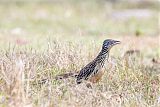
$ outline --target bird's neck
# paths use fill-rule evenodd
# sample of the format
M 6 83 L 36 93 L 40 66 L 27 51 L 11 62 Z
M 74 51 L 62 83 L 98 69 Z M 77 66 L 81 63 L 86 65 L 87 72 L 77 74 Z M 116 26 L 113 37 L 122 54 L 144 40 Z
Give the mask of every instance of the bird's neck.
M 109 57 L 109 49 L 103 49 L 102 47 L 102 49 L 96 58 L 96 61 L 99 63 L 105 63 L 106 59 L 107 61 Z

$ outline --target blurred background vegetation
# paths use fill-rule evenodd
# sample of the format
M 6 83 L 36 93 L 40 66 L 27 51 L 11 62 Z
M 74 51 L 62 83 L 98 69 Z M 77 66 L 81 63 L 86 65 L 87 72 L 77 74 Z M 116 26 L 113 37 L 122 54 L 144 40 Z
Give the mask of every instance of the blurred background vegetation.
M 158 36 L 159 31 L 158 26 L 158 0 L 84 0 L 86 1 L 78 0 L 0 0 L 0 47 L 3 49 L 11 45 L 26 46 L 26 45 L 37 48 L 44 48 L 47 43 L 48 39 L 52 39 L 69 40 L 77 41 L 75 40 L 82 40 L 87 41 L 94 40 L 98 41 L 106 38 L 110 38 L 117 37 L 115 38 L 128 37 L 136 37 L 143 36 L 141 37 L 147 36 L 154 38 Z

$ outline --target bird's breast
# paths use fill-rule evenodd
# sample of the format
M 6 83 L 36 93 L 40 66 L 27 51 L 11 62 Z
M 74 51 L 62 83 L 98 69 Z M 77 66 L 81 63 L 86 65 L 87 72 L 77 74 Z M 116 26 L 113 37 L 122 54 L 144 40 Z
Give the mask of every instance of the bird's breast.
M 91 76 L 89 80 L 90 82 L 95 83 L 99 81 L 102 77 L 104 74 L 104 70 L 100 69 L 96 74 Z

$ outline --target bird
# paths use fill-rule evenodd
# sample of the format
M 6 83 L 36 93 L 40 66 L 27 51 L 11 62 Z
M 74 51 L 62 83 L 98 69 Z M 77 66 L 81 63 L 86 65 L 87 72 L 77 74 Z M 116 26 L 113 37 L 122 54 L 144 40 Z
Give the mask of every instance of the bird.
M 76 83 L 79 84 L 83 82 L 84 80 L 88 80 L 92 83 L 97 83 L 102 77 L 104 73 L 105 72 L 101 69 L 104 67 L 105 61 L 109 59 L 109 53 L 111 48 L 116 45 L 121 43 L 120 41 L 111 39 L 108 39 L 104 40 L 101 51 L 99 53 L 97 57 L 92 61 L 82 68 L 78 74 L 77 76 L 76 74 Z
M 84 80 L 88 80 L 92 83 L 97 83 L 102 77 L 104 73 L 104 70 L 101 69 L 104 67 L 105 61 L 109 59 L 109 53 L 111 48 L 116 45 L 121 43 L 120 41 L 111 39 L 107 39 L 103 41 L 103 44 L 101 50 L 96 58 L 89 63 L 85 66 L 78 72 L 71 72 L 63 74 L 57 75 L 55 78 L 55 80 L 68 79 L 66 78 L 72 77 L 76 78 L 76 83 L 79 84 L 83 82 Z M 44 83 L 49 79 L 45 79 L 39 84 Z

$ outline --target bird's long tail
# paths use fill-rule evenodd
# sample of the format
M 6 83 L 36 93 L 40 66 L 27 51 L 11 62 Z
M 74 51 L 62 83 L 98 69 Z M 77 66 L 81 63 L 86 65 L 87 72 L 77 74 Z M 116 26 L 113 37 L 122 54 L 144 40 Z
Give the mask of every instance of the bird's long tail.
M 73 77 L 74 78 L 76 78 L 78 76 L 78 72 L 67 72 L 69 73 L 60 74 L 55 76 L 53 79 L 57 80 L 61 80 Z M 48 82 L 50 80 L 46 78 L 47 79 L 43 79 L 38 82 L 38 84 L 44 84 Z
M 66 79 L 72 77 L 76 78 L 78 74 L 78 72 L 68 72 L 70 73 L 66 73 L 58 75 L 54 78 L 57 80 Z

